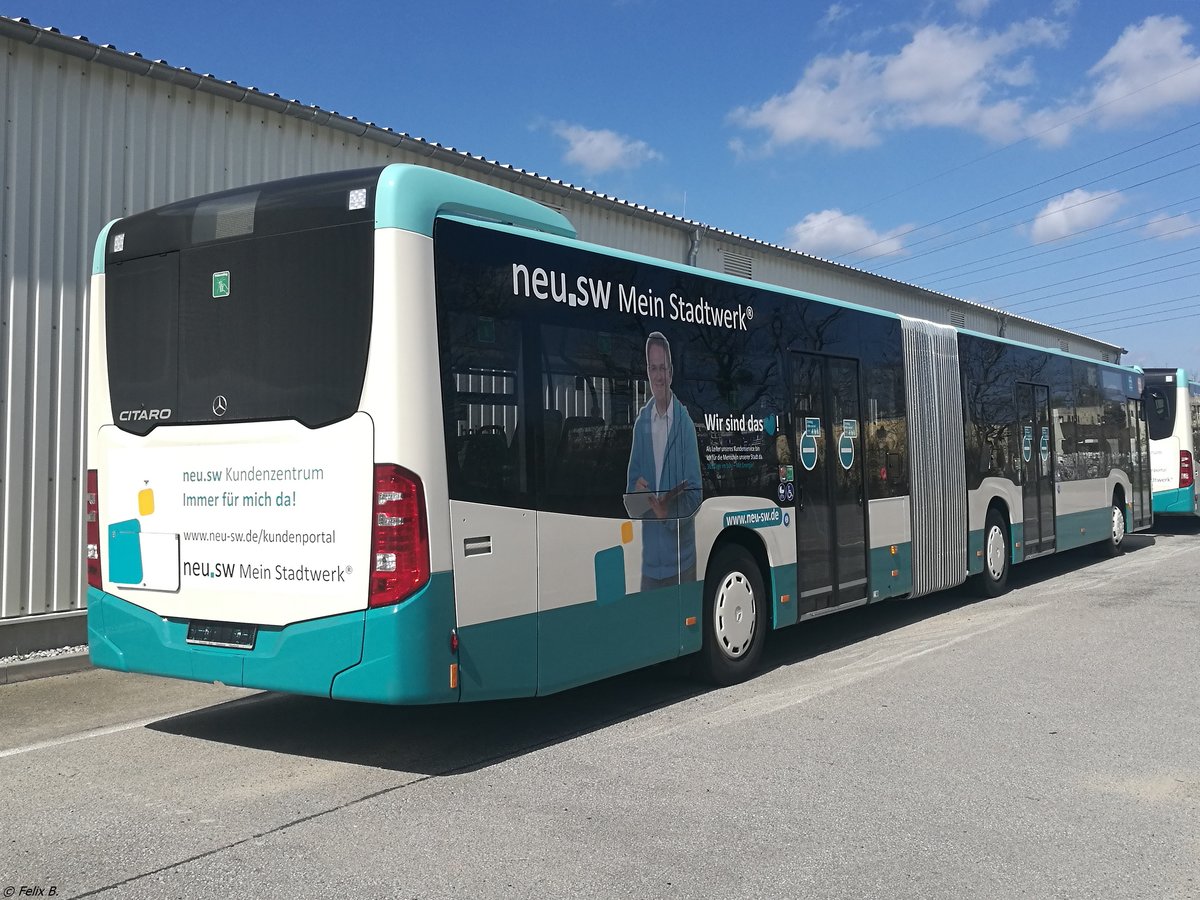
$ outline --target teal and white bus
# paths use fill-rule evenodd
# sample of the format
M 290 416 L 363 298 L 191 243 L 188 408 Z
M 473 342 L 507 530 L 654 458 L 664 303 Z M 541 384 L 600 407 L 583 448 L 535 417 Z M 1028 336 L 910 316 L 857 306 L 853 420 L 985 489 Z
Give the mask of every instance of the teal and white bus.
M 1194 469 L 1196 449 L 1200 439 L 1200 384 L 1190 378 L 1186 370 L 1174 368 L 1148 368 L 1145 372 L 1145 409 L 1150 441 L 1152 473 L 1153 511 L 1155 515 L 1174 516 L 1200 516 L 1200 498 L 1197 494 Z
M 110 223 L 97 240 L 90 300 L 87 513 L 89 646 L 98 667 L 380 703 L 436 703 L 545 694 L 684 655 L 714 682 L 731 684 L 753 672 L 768 632 L 841 609 L 952 588 L 973 576 L 985 594 L 1003 591 L 1011 565 L 1089 543 L 1117 550 L 1128 531 L 1150 524 L 1149 468 L 1138 371 L 578 241 L 567 218 L 531 200 L 428 168 L 396 165 L 248 187 L 165 206 Z

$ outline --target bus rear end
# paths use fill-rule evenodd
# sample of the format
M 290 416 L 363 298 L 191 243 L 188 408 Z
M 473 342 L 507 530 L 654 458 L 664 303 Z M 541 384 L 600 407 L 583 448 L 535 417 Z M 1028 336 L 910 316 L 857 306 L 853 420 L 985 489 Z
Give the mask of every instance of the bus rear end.
M 1155 515 L 1200 515 L 1200 500 L 1196 494 L 1195 469 L 1197 392 L 1200 386 L 1189 384 L 1187 373 L 1181 369 L 1147 369 L 1145 377 L 1145 406 L 1150 445 L 1152 475 L 1153 511 Z
M 191 200 L 119 220 L 108 227 L 97 244 L 91 299 L 88 422 L 87 525 L 89 639 L 93 661 L 98 666 L 234 685 L 385 702 L 427 702 L 456 699 L 449 646 L 454 624 L 452 591 L 430 575 L 428 520 L 421 476 L 379 450 L 374 419 L 361 405 L 371 343 L 375 289 L 375 188 L 381 169 L 293 180 Z M 442 652 L 404 653 L 415 637 Z

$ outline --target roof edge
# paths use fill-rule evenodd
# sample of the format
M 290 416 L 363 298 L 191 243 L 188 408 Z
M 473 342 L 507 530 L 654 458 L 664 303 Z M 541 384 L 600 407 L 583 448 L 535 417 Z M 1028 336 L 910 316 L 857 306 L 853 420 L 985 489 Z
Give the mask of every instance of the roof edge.
M 452 166 L 511 181 L 515 184 L 530 183 L 533 187 L 583 203 L 602 203 L 642 219 L 691 231 L 700 230 L 731 242 L 799 258 L 832 271 L 886 283 L 941 301 L 947 301 L 1011 321 L 1024 322 L 1070 338 L 1079 339 L 1116 351 L 1118 358 L 1128 352 L 1124 347 L 996 307 L 969 300 L 716 227 L 557 180 L 378 125 L 260 90 L 171 65 L 164 60 L 147 60 L 138 52 L 123 52 L 111 45 L 94 45 L 86 36 L 67 36 L 56 28 L 35 26 L 28 19 L 0 16 L 0 36 L 190 89 L 249 104 L 430 158 Z

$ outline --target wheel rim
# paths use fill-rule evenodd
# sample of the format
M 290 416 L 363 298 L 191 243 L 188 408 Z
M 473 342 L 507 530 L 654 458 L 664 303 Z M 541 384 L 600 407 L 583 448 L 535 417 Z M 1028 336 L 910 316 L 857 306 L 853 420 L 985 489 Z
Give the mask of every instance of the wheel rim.
M 998 526 L 993 526 L 988 533 L 986 552 L 986 560 L 988 573 L 993 581 L 999 580 L 1004 572 L 1006 557 L 1006 543 L 1002 529 Z
M 1111 535 L 1113 544 L 1118 545 L 1122 542 L 1125 534 L 1125 524 L 1123 511 L 1118 507 L 1114 505 L 1112 509 L 1112 522 Z
M 753 589 L 748 578 L 742 572 L 731 572 L 725 578 L 716 593 L 714 608 L 714 627 L 718 645 L 725 656 L 731 659 L 738 659 L 745 655 L 753 640 L 756 623 L 756 602 Z

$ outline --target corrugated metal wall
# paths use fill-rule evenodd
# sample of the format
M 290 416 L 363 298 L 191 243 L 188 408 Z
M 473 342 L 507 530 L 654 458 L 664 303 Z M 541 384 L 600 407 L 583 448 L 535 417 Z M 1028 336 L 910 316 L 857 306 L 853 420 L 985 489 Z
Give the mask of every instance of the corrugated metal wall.
M 395 162 L 421 163 L 499 186 L 563 210 L 585 240 L 681 262 L 688 261 L 699 226 L 333 114 L 7 19 L 0 19 L 0 140 L 4 186 L 0 224 L 0 619 L 80 609 L 82 603 L 81 512 L 84 307 L 94 237 L 110 219 L 185 197 L 280 177 Z M 696 264 L 723 272 L 729 250 L 753 261 L 755 278 L 946 322 L 956 302 L 719 232 L 702 229 Z M 1057 332 L 1029 323 L 1008 336 L 1054 346 Z M 967 327 L 996 334 L 990 315 L 968 306 Z M 1096 342 L 1070 349 L 1099 357 L 1112 346 Z
M 110 219 L 195 194 L 291 175 L 417 159 L 408 154 L 291 116 L 5 38 L 0 41 L 0 86 L 4 191 L 0 223 L 0 618 L 79 609 L 82 603 L 81 545 L 82 411 L 85 298 L 95 237 Z

